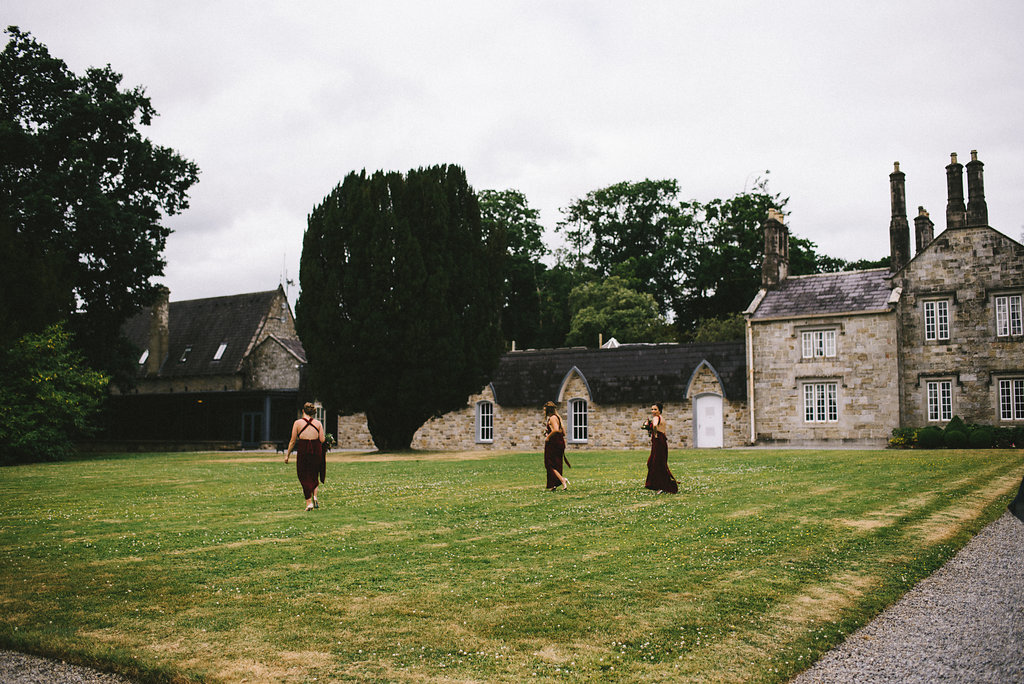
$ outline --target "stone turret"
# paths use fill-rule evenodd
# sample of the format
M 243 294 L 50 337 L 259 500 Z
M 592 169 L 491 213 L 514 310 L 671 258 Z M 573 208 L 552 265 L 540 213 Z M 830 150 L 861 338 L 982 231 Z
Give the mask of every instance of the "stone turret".
M 923 206 L 919 206 L 919 215 L 914 219 L 915 227 L 916 247 L 915 254 L 920 252 L 934 239 L 934 225 L 930 218 L 929 214 Z

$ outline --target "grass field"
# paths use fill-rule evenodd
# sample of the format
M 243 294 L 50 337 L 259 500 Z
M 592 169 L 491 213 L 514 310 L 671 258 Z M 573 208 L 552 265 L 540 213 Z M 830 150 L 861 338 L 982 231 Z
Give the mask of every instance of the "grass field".
M 0 645 L 120 671 L 144 681 L 397 681 L 401 682 L 538 681 L 784 682 L 943 563 L 985 524 L 1002 514 L 1024 471 L 1024 451 L 894 451 L 718 450 L 670 452 L 670 464 L 680 483 L 679 495 L 657 495 L 643 489 L 645 452 L 571 453 L 570 491 L 546 492 L 540 454 L 332 454 L 318 512 L 306 513 L 293 466 L 270 454 L 113 455 L 88 460 L 0 469 Z

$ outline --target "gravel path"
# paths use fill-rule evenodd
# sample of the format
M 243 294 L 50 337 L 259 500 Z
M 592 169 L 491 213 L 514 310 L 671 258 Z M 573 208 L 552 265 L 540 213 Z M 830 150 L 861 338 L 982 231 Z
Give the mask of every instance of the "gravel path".
M 941 682 L 1024 684 L 1024 524 L 1008 512 L 980 532 L 953 559 L 908 592 L 903 598 L 822 658 L 816 665 L 792 680 L 790 684 L 834 684 L 854 682 L 877 684 L 919 684 Z
M 875 684 L 931 684 L 936 682 L 1024 684 L 1024 523 L 1007 513 L 980 532 L 958 554 L 935 573 L 918 584 L 899 601 L 822 658 L 817 664 L 792 680 L 790 684 L 845 684 L 856 682 Z M 40 657 L 0 650 L 0 684 L 132 684 L 123 677 Z

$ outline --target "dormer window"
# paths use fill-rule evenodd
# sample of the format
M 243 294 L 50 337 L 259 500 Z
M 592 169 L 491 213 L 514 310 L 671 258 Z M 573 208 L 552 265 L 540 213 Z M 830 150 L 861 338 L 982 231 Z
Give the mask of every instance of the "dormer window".
M 179 359 L 179 363 L 185 363 L 192 349 L 191 345 L 185 346 L 185 348 L 180 358 Z
M 213 361 L 220 361 L 226 349 L 227 345 L 226 343 L 221 343 L 215 353 L 213 357 Z
M 143 365 L 147 360 L 149 356 L 149 350 L 147 349 L 145 350 L 144 350 L 138 361 L 138 365 Z

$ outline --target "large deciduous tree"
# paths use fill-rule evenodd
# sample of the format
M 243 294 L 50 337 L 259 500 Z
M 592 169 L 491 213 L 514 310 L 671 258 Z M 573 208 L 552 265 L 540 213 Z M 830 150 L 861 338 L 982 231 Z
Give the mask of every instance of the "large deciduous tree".
M 309 357 L 312 385 L 327 407 L 345 414 L 364 412 L 375 446 L 386 451 L 409 449 L 414 433 L 430 418 L 464 406 L 468 396 L 484 388 L 502 353 L 501 312 L 505 232 L 497 223 L 482 224 L 478 200 L 461 167 L 442 165 L 407 172 L 350 173 L 309 215 L 300 266 L 300 294 L 296 307 L 296 325 Z
M 662 316 L 652 295 L 636 291 L 629 286 L 629 282 L 618 276 L 612 276 L 598 281 L 583 283 L 572 290 L 570 297 L 570 307 L 573 313 L 570 330 L 565 343 L 572 345 L 596 346 L 603 335 L 604 340 L 614 337 L 618 342 L 662 342 L 673 341 L 674 335 Z
M 0 56 L 0 223 L 1 287 L 5 293 L 0 308 L 0 346 L 5 348 L 23 335 L 65 318 L 89 365 L 113 372 L 132 361 L 120 339 L 120 325 L 153 295 L 152 277 L 162 275 L 164 264 L 161 254 L 170 231 L 161 221 L 187 207 L 187 191 L 199 178 L 196 165 L 167 148 L 155 145 L 140 133 L 140 126 L 149 126 L 156 112 L 142 88 L 121 89 L 121 76 L 108 67 L 88 69 L 83 77 L 75 74 L 30 35 L 12 26 L 7 29 L 10 39 Z

